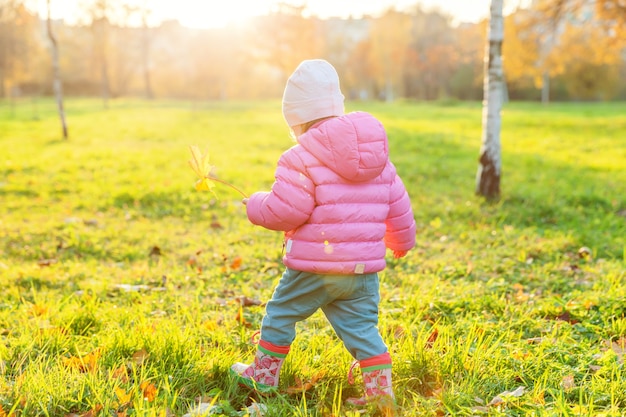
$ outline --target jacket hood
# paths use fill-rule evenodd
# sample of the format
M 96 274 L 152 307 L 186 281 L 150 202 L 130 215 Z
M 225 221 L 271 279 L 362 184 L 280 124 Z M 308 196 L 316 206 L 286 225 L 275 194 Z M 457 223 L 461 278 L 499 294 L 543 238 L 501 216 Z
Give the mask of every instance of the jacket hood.
M 361 182 L 368 181 L 380 175 L 386 166 L 388 159 L 388 143 L 386 133 L 381 123 L 373 116 L 364 112 L 355 112 L 323 121 L 315 125 L 298 138 L 298 142 L 325 165 L 345 179 L 352 182 Z

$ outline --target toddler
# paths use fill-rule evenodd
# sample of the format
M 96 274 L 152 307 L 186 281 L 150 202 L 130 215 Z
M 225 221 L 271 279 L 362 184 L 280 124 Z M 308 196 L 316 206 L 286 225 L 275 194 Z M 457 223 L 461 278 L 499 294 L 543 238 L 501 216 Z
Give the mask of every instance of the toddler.
M 389 157 L 386 132 L 378 120 L 366 112 L 344 113 L 344 100 L 336 70 L 325 60 L 304 60 L 289 78 L 284 91 L 282 107 L 284 117 L 298 143 L 282 154 L 277 165 L 274 184 L 269 192 L 257 192 L 243 200 L 249 220 L 256 225 L 285 233 L 283 262 L 286 268 L 267 306 L 262 322 L 259 343 L 253 364 L 235 363 L 230 370 L 239 383 L 261 392 L 273 392 L 278 387 L 280 370 L 295 337 L 295 325 L 321 309 L 344 345 L 360 366 L 365 387 L 364 397 L 347 399 L 352 404 L 364 405 L 373 400 L 393 399 L 391 372 L 392 364 L 391 357 L 378 329 L 379 282 L 378 273 L 386 267 L 386 248 L 390 249 L 396 258 L 403 257 L 415 244 L 416 227 L 408 194 Z

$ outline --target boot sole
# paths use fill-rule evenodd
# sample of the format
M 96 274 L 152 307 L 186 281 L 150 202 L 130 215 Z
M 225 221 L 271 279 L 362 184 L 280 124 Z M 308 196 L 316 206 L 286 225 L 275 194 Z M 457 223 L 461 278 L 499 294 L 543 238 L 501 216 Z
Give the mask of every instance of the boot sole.
M 251 379 L 243 377 L 235 371 L 229 368 L 229 374 L 240 386 L 244 388 L 248 388 L 260 394 L 267 396 L 276 394 L 278 391 L 277 387 L 267 385 L 258 383 Z

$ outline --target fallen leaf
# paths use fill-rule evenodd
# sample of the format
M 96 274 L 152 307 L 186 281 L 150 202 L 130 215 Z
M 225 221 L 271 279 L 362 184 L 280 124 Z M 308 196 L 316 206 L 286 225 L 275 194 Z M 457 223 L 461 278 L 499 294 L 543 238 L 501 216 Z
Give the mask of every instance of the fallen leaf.
M 394 336 L 397 340 L 398 339 L 404 336 L 406 331 L 405 330 L 401 325 L 397 325 L 394 331 Z
M 183 417 L 195 417 L 208 416 L 214 413 L 212 412 L 220 407 L 215 405 L 215 399 L 210 402 L 202 402 L 200 403 L 192 409 L 191 409 L 189 413 L 183 415 Z
M 249 415 L 251 417 L 261 417 L 265 416 L 265 413 L 267 413 L 267 406 L 263 404 L 253 403 L 253 404 L 248 407 L 247 407 L 246 411 Z
M 132 360 L 135 364 L 139 366 L 143 365 L 150 355 L 149 354 L 145 349 L 143 349 L 136 351 L 132 356 Z
M 580 322 L 576 319 L 572 317 L 571 313 L 566 310 L 561 313 L 557 315 L 549 317 L 552 319 L 560 321 L 564 321 L 570 324 L 575 324 Z
M 431 333 L 428 338 L 425 344 L 425 348 L 432 348 L 434 344 L 438 337 L 438 330 L 436 327 Z
M 511 355 L 511 357 L 517 360 L 521 361 L 525 359 L 530 356 L 530 353 L 528 352 L 524 352 L 514 351 Z
M 619 364 L 624 363 L 624 357 L 626 353 L 626 337 L 622 337 L 614 342 L 609 340 L 605 341 L 605 345 L 616 354 Z
M 488 405 L 491 406 L 496 406 L 505 402 L 507 398 L 514 397 L 520 397 L 524 394 L 525 390 L 523 386 L 521 386 L 516 389 L 512 391 L 506 391 L 499 394 L 492 399 Z
M 542 405 L 545 405 L 545 392 L 543 391 L 535 391 L 535 393 L 532 399 L 535 403 Z
M 589 365 L 589 370 L 593 373 L 594 373 L 600 370 L 602 367 L 598 365 Z
M 225 299 L 217 297 L 217 298 L 214 299 L 215 304 L 219 306 L 224 307 L 228 305 L 228 301 Z
M 120 406 L 123 406 L 131 402 L 132 396 L 132 391 L 128 393 L 122 388 L 120 387 L 115 387 L 115 393 L 118 399 Z
M 113 287 L 116 289 L 122 290 L 126 292 L 135 292 L 146 291 L 151 289 L 151 287 L 147 285 L 140 285 L 122 284 L 118 284 Z
M 230 265 L 230 268 L 235 270 L 240 268 L 242 263 L 242 259 L 241 257 L 237 257 L 233 259 Z
M 103 406 L 99 404 L 95 406 L 90 410 L 82 414 L 74 413 L 70 413 L 65 415 L 64 417 L 96 417 L 103 408 Z M 4 416 L 0 411 L 0 417 L 4 417 Z
M 562 388 L 566 391 L 568 391 L 574 388 L 575 388 L 575 383 L 574 376 L 572 375 L 568 375 L 564 377 L 563 378 L 561 384 Z
M 239 304 L 243 307 L 256 306 L 260 306 L 264 304 L 262 301 L 246 297 L 247 296 L 239 296 L 238 298 Z
M 296 377 L 295 376 L 296 386 L 288 387 L 285 391 L 289 394 L 297 394 L 306 392 L 315 386 L 315 384 L 325 376 L 325 371 L 320 371 L 314 375 L 308 380 L 303 382 L 300 378 Z
M 578 257 L 582 259 L 586 259 L 591 258 L 592 252 L 590 248 L 583 246 L 578 251 Z
M 147 381 L 145 381 L 140 384 L 140 388 L 142 391 L 143 398 L 149 402 L 152 402 L 156 398 L 158 391 L 156 387 L 151 383 Z
M 240 305 L 238 312 L 235 319 L 239 324 L 240 325 L 246 327 L 251 327 L 251 323 L 248 322 L 245 318 L 243 312 L 243 306 Z
M 127 367 L 124 365 L 120 365 L 117 369 L 113 370 L 111 374 L 111 377 L 118 380 L 123 383 L 125 383 L 129 382 L 129 378 L 128 371 Z
M 58 261 L 58 260 L 53 258 L 51 259 L 42 259 L 38 261 L 38 265 L 41 267 L 47 267 L 52 266 L 52 265 L 57 263 Z
M 32 315 L 37 317 L 45 315 L 48 311 L 48 307 L 38 304 L 33 304 L 28 312 Z
M 103 406 L 99 404 L 87 412 L 79 416 L 82 417 L 96 417 L 102 409 L 104 407 Z
M 97 369 L 97 363 L 101 353 L 97 350 L 81 357 L 76 356 L 66 357 L 62 358 L 63 365 L 68 368 L 75 369 L 81 372 L 95 372 Z
M 157 258 L 161 256 L 162 256 L 162 252 L 160 248 L 160 247 L 155 245 L 155 246 L 152 247 L 149 253 L 149 256 L 152 258 Z

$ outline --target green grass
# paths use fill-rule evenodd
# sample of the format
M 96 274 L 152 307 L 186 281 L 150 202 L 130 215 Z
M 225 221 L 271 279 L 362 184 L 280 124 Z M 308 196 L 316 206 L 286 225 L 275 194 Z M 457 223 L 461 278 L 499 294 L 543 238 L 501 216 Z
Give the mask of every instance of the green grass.
M 209 150 L 216 175 L 248 192 L 270 188 L 278 155 L 292 145 L 277 102 L 208 103 L 113 101 L 106 111 L 97 100 L 75 99 L 67 101 L 70 141 L 60 139 L 60 128 L 52 101 L 0 105 L 0 377 L 0 413 L 29 416 L 106 415 L 164 416 L 185 414 L 198 400 L 213 398 L 227 416 L 241 415 L 253 399 L 228 379 L 228 367 L 235 361 L 250 361 L 255 348 L 248 340 L 261 324 L 263 306 L 240 307 L 240 296 L 266 302 L 281 274 L 282 236 L 248 224 L 239 194 L 218 184 L 216 197 L 193 190 L 195 176 L 187 164 L 190 144 Z M 501 201 L 489 204 L 474 195 L 481 131 L 481 106 L 475 102 L 452 105 L 349 103 L 349 110 L 368 110 L 381 119 L 389 131 L 391 156 L 411 195 L 418 228 L 418 245 L 404 260 L 392 260 L 381 276 L 381 329 L 394 358 L 395 391 L 401 416 L 482 415 L 588 416 L 621 414 L 626 407 L 625 339 L 626 335 L 626 104 L 507 104 L 502 114 L 503 177 Z M 342 399 L 360 392 L 345 381 L 351 359 L 320 313 L 298 326 L 298 335 L 282 372 L 281 389 L 324 374 L 306 394 L 255 399 L 269 406 L 267 416 L 359 416 L 342 405 Z M 502 396 L 502 403 L 488 405 L 498 394 L 524 387 L 522 396 Z

